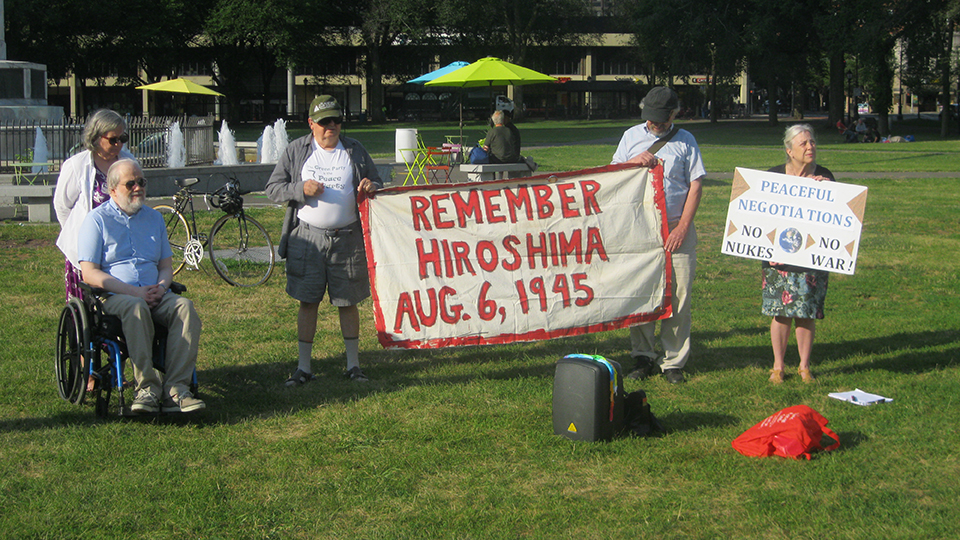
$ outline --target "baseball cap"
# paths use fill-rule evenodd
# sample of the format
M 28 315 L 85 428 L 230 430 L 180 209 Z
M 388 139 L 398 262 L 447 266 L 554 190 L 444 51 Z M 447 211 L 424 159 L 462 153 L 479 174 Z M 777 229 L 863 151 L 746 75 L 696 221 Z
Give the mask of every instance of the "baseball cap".
M 320 95 L 311 102 L 309 116 L 314 122 L 318 122 L 323 119 L 330 118 L 343 117 L 340 105 L 332 95 Z
M 679 99 L 677 94 L 671 88 L 660 86 L 651 89 L 643 99 L 641 103 L 642 110 L 641 119 L 659 123 L 663 123 L 669 121 L 671 113 L 679 107 Z

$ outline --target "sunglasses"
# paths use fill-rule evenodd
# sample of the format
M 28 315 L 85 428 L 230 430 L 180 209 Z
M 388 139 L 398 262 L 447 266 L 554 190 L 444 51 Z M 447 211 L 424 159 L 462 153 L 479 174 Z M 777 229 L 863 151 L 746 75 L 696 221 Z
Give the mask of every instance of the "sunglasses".
M 321 126 L 325 127 L 329 127 L 329 126 L 334 124 L 339 125 L 343 122 L 343 117 L 330 117 L 322 119 L 318 122 Z
M 126 144 L 129 140 L 129 134 L 123 134 L 119 136 L 111 137 L 102 136 L 102 138 L 107 140 L 111 145 L 116 145 L 120 143 Z
M 146 180 L 142 177 L 138 177 L 133 180 L 127 181 L 124 185 L 128 191 L 132 191 L 135 185 L 143 188 L 146 184 Z

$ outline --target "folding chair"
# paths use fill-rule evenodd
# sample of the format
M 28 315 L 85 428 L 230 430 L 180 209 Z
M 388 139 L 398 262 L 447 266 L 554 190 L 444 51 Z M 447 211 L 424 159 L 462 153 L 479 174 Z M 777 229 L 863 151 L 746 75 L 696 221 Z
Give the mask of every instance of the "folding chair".
M 452 165 L 451 160 L 452 153 L 449 149 L 445 148 L 428 147 L 425 169 L 430 175 L 430 181 L 436 182 L 441 181 L 449 184 Z
M 428 162 L 429 157 L 429 153 L 422 140 L 419 134 L 417 134 L 417 141 L 418 147 L 414 149 L 400 149 L 407 171 L 404 181 L 402 185 L 417 185 L 421 178 L 424 184 L 428 183 L 425 168 Z M 413 159 L 408 159 L 408 153 Z

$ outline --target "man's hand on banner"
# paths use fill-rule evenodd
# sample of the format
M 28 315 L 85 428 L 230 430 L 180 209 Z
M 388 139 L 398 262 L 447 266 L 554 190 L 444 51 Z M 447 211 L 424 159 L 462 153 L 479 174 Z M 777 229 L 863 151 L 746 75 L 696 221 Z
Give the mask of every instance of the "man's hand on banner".
M 363 178 L 358 186 L 357 203 L 362 204 L 364 200 L 374 198 L 374 193 L 378 190 L 378 186 L 372 182 L 369 178 Z
M 656 166 L 658 160 L 656 156 L 647 151 L 645 151 L 633 157 L 628 160 L 627 163 L 637 164 L 643 167 L 652 168 Z
M 364 192 L 368 194 L 372 194 L 378 190 L 377 185 L 372 182 L 369 178 L 363 178 L 359 184 L 359 190 Z

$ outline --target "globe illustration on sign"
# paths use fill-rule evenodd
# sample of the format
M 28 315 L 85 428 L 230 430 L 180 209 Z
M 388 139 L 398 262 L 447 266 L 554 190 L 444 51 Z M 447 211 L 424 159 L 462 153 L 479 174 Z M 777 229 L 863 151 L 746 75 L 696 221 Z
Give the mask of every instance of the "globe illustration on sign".
M 802 234 L 795 228 L 788 228 L 781 232 L 779 239 L 780 246 L 786 253 L 795 253 L 800 250 L 802 243 Z

